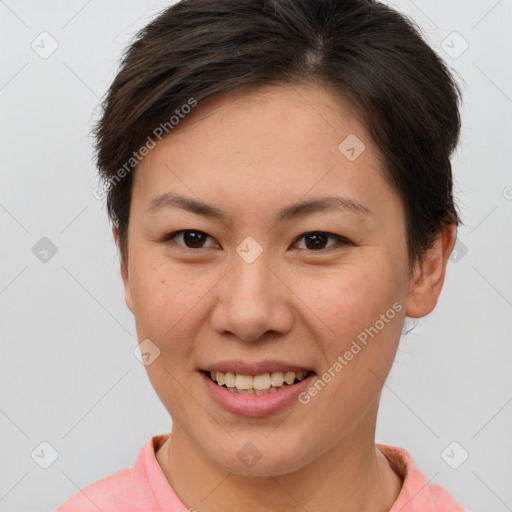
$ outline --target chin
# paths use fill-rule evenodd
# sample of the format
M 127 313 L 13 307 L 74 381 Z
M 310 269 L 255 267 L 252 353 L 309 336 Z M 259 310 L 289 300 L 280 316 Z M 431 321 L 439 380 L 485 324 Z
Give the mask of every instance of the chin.
M 278 476 L 294 472 L 305 466 L 304 456 L 300 459 L 296 449 L 292 447 L 288 450 L 281 449 L 277 452 L 274 442 L 272 447 L 268 448 L 259 449 L 250 441 L 242 445 L 242 448 L 233 451 L 232 456 L 228 457 L 225 450 L 212 459 L 219 467 L 236 475 L 251 477 L 259 477 Z

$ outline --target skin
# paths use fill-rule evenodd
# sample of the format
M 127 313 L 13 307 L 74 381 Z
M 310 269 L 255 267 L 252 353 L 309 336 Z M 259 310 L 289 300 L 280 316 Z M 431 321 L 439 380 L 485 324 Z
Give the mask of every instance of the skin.
M 198 106 L 171 134 L 156 145 L 135 170 L 128 234 L 128 258 L 120 263 L 127 305 L 135 317 L 138 340 L 150 339 L 162 353 L 147 369 L 150 381 L 173 420 L 170 437 L 156 453 L 156 459 L 176 493 L 188 507 L 207 512 L 234 510 L 388 512 L 400 492 L 402 482 L 375 444 L 375 428 L 381 391 L 395 358 L 405 316 L 416 318 L 429 314 L 435 307 L 443 285 L 447 261 L 455 243 L 456 225 L 444 227 L 437 241 L 409 276 L 403 207 L 395 190 L 384 180 L 381 156 L 355 113 L 329 90 L 317 85 L 271 87 L 219 96 Z M 312 368 L 321 376 L 366 328 L 371 326 L 397 302 L 403 309 L 306 405 L 297 402 L 269 417 L 243 418 L 225 411 L 210 400 L 197 368 L 225 359 L 253 361 L 280 359 Z M 333 195 L 332 191 L 363 203 L 373 214 L 363 215 L 347 211 L 324 211 L 276 224 L 275 216 L 279 208 L 299 201 Z M 201 200 L 224 211 L 230 224 L 172 207 L 147 215 L 151 200 L 166 191 Z M 352 163 L 337 148 L 349 134 L 357 134 L 367 149 Z M 235 250 L 250 235 L 259 243 L 264 252 L 250 265 Z M 249 440 L 263 456 L 253 467 L 247 468 L 236 455 Z M 325 237 L 319 250 L 303 236 L 314 230 L 346 237 L 351 244 Z M 161 241 L 167 234 L 186 229 L 207 233 L 202 242 L 178 235 L 173 241 Z M 119 245 L 118 231 L 114 226 L 113 236 Z

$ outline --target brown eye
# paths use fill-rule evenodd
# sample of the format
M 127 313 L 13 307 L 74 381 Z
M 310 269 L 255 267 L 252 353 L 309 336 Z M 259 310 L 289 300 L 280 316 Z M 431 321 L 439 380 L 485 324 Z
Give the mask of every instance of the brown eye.
M 176 243 L 190 249 L 199 249 L 204 248 L 204 244 L 207 239 L 212 237 L 201 231 L 193 230 L 182 230 L 170 234 L 165 237 L 163 241 L 167 243 Z
M 337 244 L 332 244 L 327 247 L 328 241 L 330 239 L 335 240 L 345 245 L 349 245 L 351 242 L 341 236 L 325 232 L 316 231 L 304 234 L 299 237 L 296 242 L 302 239 L 306 240 L 305 241 L 305 250 L 314 251 L 312 252 L 326 250 Z
M 312 252 L 319 252 L 330 249 L 338 244 L 345 245 L 352 245 L 351 241 L 341 236 L 330 233 L 319 231 L 302 234 L 295 242 L 296 245 L 300 240 L 305 239 L 304 247 L 300 247 L 301 250 L 306 250 Z M 174 244 L 180 246 L 185 249 L 199 249 L 216 247 L 216 244 L 207 246 L 205 243 L 208 239 L 214 239 L 202 231 L 196 230 L 181 230 L 169 234 L 164 237 L 162 242 L 168 244 Z M 329 246 L 329 240 L 335 241 Z

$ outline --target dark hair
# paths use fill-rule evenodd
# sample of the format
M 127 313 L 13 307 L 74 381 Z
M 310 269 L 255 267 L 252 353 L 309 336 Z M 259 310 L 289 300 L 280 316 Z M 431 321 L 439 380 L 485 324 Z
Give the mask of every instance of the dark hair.
M 127 238 L 133 173 L 139 158 L 137 150 L 152 141 L 158 127 L 173 128 L 172 118 L 179 120 L 185 105 L 237 89 L 254 89 L 261 86 L 314 83 L 328 87 L 355 108 L 384 159 L 386 177 L 399 195 L 405 207 L 408 255 L 411 266 L 432 246 L 443 225 L 452 223 L 461 224 L 454 200 L 450 157 L 458 142 L 460 127 L 459 101 L 461 93 L 445 64 L 422 38 L 418 28 L 405 16 L 375 0 L 182 0 L 164 11 L 138 33 L 133 43 L 124 53 L 120 69 L 102 105 L 103 113 L 95 128 L 97 164 L 101 176 L 108 188 L 107 205 L 110 218 L 119 228 L 121 258 L 127 260 Z

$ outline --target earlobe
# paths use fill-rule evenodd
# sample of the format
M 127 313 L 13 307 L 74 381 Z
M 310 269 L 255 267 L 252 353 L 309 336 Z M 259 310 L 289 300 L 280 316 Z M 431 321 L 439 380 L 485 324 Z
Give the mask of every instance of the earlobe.
M 412 318 L 421 318 L 431 313 L 437 304 L 443 286 L 448 259 L 455 245 L 457 231 L 457 227 L 454 223 L 444 227 L 438 236 L 432 248 L 426 252 L 421 262 L 417 263 L 411 282 L 408 296 L 406 302 L 405 315 Z
M 129 275 L 127 265 L 122 256 L 121 255 L 120 269 L 120 273 L 122 278 L 124 290 L 125 297 L 125 301 L 128 308 L 133 314 L 133 303 L 129 281 Z M 120 249 L 120 245 L 119 230 L 117 225 L 114 225 L 112 229 L 113 236 L 118 250 Z

